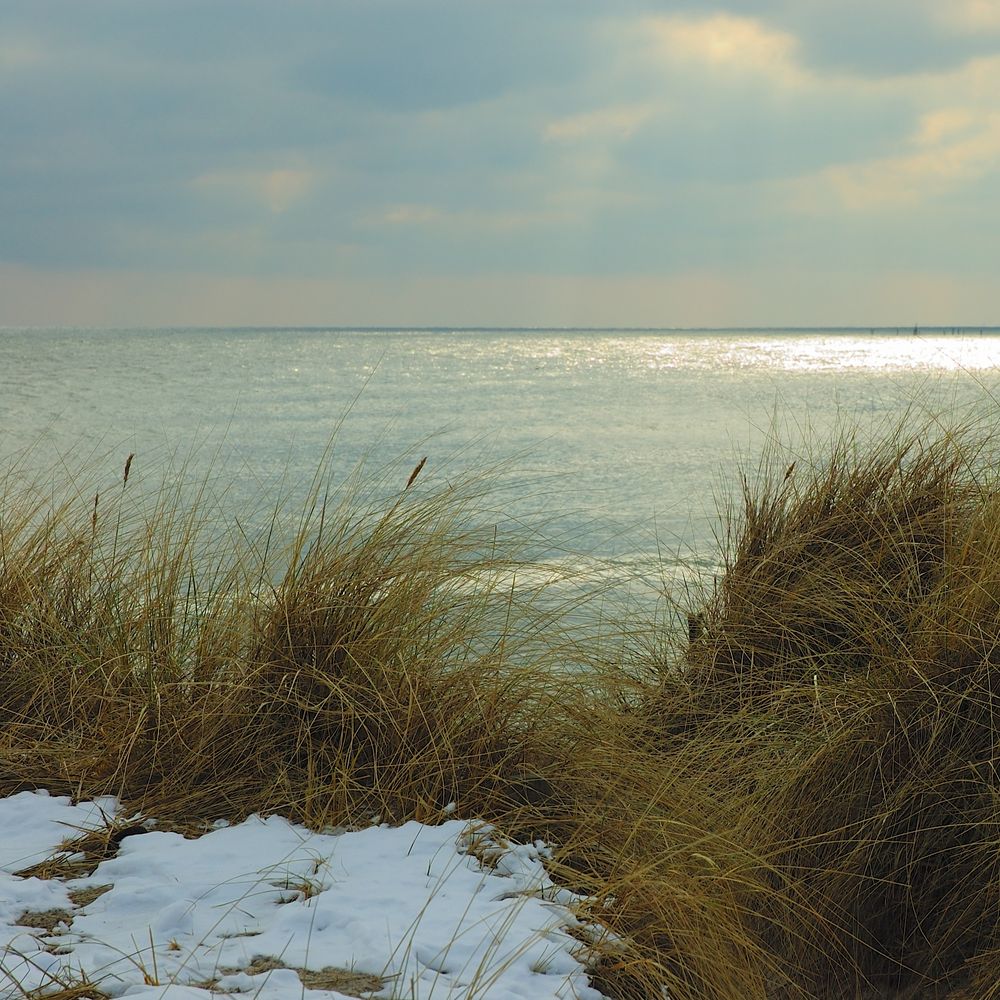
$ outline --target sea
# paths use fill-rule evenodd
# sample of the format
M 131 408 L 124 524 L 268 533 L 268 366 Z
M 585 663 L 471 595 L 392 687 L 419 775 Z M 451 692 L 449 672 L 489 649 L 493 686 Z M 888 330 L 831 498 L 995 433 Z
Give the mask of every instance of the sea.
M 508 484 L 488 516 L 515 520 L 550 543 L 547 559 L 615 577 L 645 600 L 680 581 L 718 571 L 721 513 L 744 473 L 753 476 L 766 449 L 794 459 L 822 452 L 822 442 L 845 428 L 872 435 L 898 423 L 991 419 L 1000 402 L 1000 329 L 284 329 L 170 329 L 0 328 L 0 463 L 40 478 L 83 469 L 112 488 L 131 453 L 136 474 L 162 472 L 211 483 L 222 503 L 236 511 L 268 507 L 271 496 L 305 497 L 321 463 L 332 480 L 346 482 L 359 469 L 397 489 L 425 457 L 420 483 L 445 482 L 486 471 Z

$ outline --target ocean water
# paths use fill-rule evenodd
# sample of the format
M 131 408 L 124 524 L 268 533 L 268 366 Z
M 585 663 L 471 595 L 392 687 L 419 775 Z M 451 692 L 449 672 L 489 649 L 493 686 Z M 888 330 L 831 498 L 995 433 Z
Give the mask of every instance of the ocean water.
M 741 462 L 752 466 L 766 441 L 778 435 L 794 449 L 803 438 L 821 439 L 837 422 L 871 430 L 906 414 L 989 417 L 1000 397 L 1000 331 L 810 330 L 627 330 L 0 329 L 0 459 L 40 472 L 65 455 L 70 463 L 105 469 L 109 484 L 118 479 L 125 456 L 134 451 L 137 470 L 182 463 L 193 480 L 208 471 L 234 509 L 264 503 L 272 491 L 304 492 L 331 441 L 333 474 L 344 477 L 363 458 L 371 469 L 398 468 L 401 482 L 419 458 L 428 456 L 424 476 L 453 475 L 503 461 L 518 484 L 503 513 L 542 522 L 560 550 L 609 561 L 627 576 L 645 576 L 654 589 L 664 564 L 673 571 L 716 565 L 717 500 L 736 483 Z

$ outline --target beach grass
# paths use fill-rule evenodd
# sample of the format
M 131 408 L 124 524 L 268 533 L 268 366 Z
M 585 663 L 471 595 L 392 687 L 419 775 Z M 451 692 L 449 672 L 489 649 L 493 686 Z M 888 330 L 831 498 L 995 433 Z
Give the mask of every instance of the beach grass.
M 928 424 L 863 436 L 849 430 L 794 457 L 778 446 L 742 474 L 736 500 L 720 515 L 720 577 L 701 593 L 675 598 L 690 635 L 655 635 L 650 624 L 627 616 L 580 631 L 581 600 L 558 597 L 529 530 L 503 517 L 495 475 L 435 478 L 423 465 L 333 489 L 323 469 L 295 515 L 241 521 L 179 475 L 139 484 L 130 459 L 102 490 L 78 473 L 42 483 L 13 468 L 0 485 L 0 793 L 40 787 L 77 797 L 117 794 L 128 810 L 183 827 L 271 812 L 314 827 L 464 816 L 483 818 L 513 836 L 540 836 L 555 845 L 554 875 L 589 898 L 588 915 L 609 933 L 588 942 L 595 985 L 613 998 L 949 997 L 1000 997 L 1000 778 L 997 771 L 1000 641 L 1000 476 L 992 431 Z

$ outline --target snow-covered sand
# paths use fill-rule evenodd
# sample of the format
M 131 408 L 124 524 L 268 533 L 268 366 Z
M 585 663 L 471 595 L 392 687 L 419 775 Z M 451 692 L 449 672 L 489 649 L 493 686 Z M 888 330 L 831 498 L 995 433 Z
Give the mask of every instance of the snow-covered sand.
M 174 1000 L 206 1000 L 222 991 L 269 1000 L 332 1000 L 374 989 L 379 997 L 497 1000 L 601 1000 L 587 980 L 579 937 L 588 935 L 569 909 L 578 897 L 552 884 L 544 869 L 545 845 L 509 845 L 485 825 L 452 820 L 433 827 L 411 822 L 395 828 L 376 826 L 353 832 L 315 833 L 273 815 L 215 829 L 195 839 L 157 830 L 123 839 L 115 853 L 83 878 L 35 878 L 12 874 L 50 857 L 59 844 L 85 828 L 100 828 L 118 806 L 113 800 L 79 803 L 40 792 L 23 792 L 0 801 L 0 999 L 86 976 L 109 995 Z M 24 925 L 47 911 L 66 911 L 52 931 Z M 112 887 L 91 900 L 79 890 Z

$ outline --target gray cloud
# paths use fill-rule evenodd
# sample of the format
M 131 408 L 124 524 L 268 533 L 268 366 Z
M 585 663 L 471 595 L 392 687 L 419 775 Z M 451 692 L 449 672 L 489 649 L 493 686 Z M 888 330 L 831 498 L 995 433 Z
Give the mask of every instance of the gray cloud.
M 999 203 L 994 167 L 1000 160 L 1000 103 L 990 98 L 992 75 L 977 83 L 961 76 L 969 60 L 1000 53 L 998 35 L 941 20 L 940 7 L 898 0 L 735 0 L 710 12 L 701 4 L 629 0 L 613 7 L 595 0 L 474 4 L 464 0 L 311 0 L 279 5 L 266 0 L 30 0 L 11 0 L 0 12 L 0 120 L 5 146 L 0 162 L 0 261 L 35 268 L 141 268 L 150 271 L 395 281 L 406 275 L 474 276 L 508 272 L 628 276 L 795 261 L 820 268 L 848 260 L 872 269 L 891 258 L 923 268 L 956 268 L 993 250 Z M 715 14 L 732 36 L 700 53 L 690 47 L 656 54 L 651 17 L 703 26 Z M 742 63 L 758 42 L 765 56 Z
M 941 72 L 956 68 L 971 58 L 996 52 L 1000 41 L 994 32 L 949 30 L 942 16 L 955 2 L 939 3 L 934 0 L 731 0 L 724 8 L 751 17 L 760 17 L 795 34 L 801 40 L 804 62 L 817 70 L 849 73 L 878 78 L 918 73 Z M 700 5 L 688 5 L 688 11 L 697 15 Z

